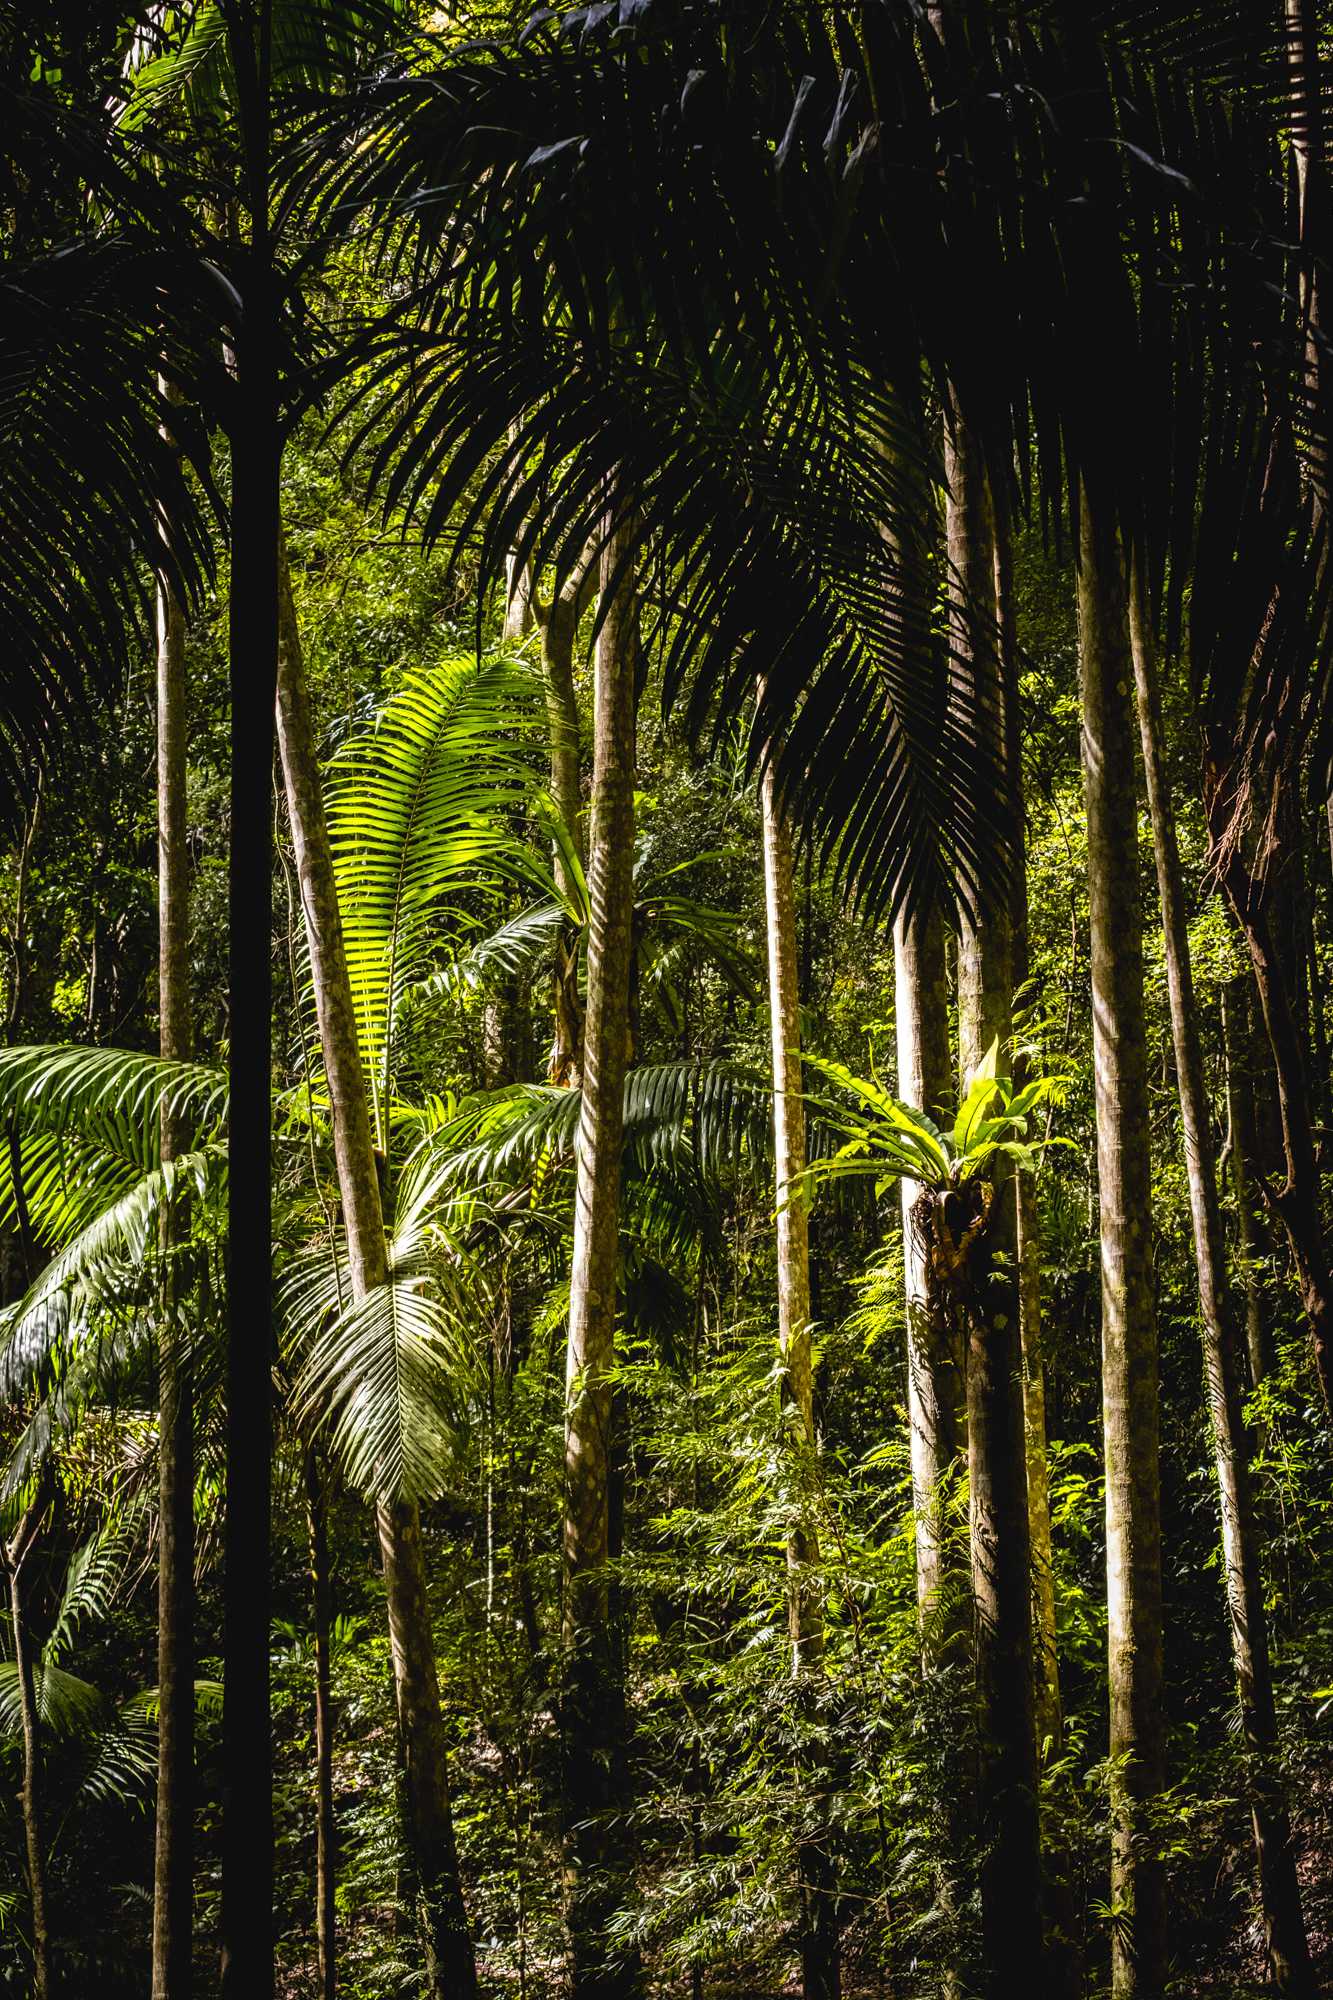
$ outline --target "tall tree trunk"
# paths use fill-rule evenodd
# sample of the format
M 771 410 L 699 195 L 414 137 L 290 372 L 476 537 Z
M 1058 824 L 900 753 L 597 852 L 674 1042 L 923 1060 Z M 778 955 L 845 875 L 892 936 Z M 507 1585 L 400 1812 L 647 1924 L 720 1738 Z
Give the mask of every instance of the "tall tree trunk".
M 152 2000 L 188 2000 L 192 1987 L 194 1687 L 193 1389 L 186 1337 L 178 1316 L 178 1290 L 172 1252 L 189 1237 L 188 1207 L 182 1197 L 173 1204 L 162 1225 L 165 1271 L 159 1353 L 158 1781 L 155 1838 Z M 159 986 L 160 1054 L 184 1062 L 194 1054 L 189 983 L 188 860 L 186 798 L 187 737 L 183 610 L 169 586 L 162 584 L 158 599 L 157 721 L 159 856 Z M 163 1111 L 160 1148 L 164 1161 L 176 1158 L 189 1141 L 179 1119 Z
M 637 604 L 631 578 L 617 575 L 626 549 L 622 514 L 613 521 L 601 558 L 604 619 L 597 645 L 590 871 L 591 920 L 587 952 L 587 1004 L 567 1350 L 564 1557 L 564 1624 L 566 1668 L 562 1721 L 566 1820 L 565 1871 L 574 1992 L 582 2000 L 624 1992 L 629 1977 L 604 1939 L 614 1895 L 606 1819 L 623 1731 L 623 1694 L 608 1616 L 607 1555 L 622 1140 L 632 952 Z
M 794 1412 L 803 1509 L 788 1528 L 788 1615 L 794 1675 L 799 1679 L 821 1672 L 824 1649 L 823 1603 L 817 1576 L 819 1549 L 817 1529 L 808 1512 L 807 1471 L 815 1453 L 808 1219 L 804 1201 L 805 1133 L 801 1062 L 799 977 L 791 841 L 776 791 L 777 745 L 772 745 L 761 783 L 774 1109 L 778 1302 L 784 1404 Z M 841 1990 L 833 1872 L 826 1825 L 813 1824 L 798 1843 L 797 1864 L 802 1910 L 800 1939 L 805 2000 L 836 2000 Z M 807 1775 L 817 1807 L 821 1773 L 810 1770 Z
M 309 947 L 320 1037 L 333 1117 L 335 1154 L 355 1299 L 386 1282 L 388 1266 L 378 1175 L 300 643 L 284 545 L 277 539 L 281 610 L 277 684 L 278 737 Z M 461 1888 L 449 1792 L 447 1754 L 418 1511 L 414 1503 L 382 1503 L 377 1510 L 409 1813 L 431 1992 L 439 2000 L 468 2000 L 476 1991 L 475 1956 Z
M 968 1293 L 966 1370 L 974 1647 L 981 1757 L 983 1950 L 992 1992 L 1009 1992 L 1040 1963 L 1042 1944 L 1030 1540 L 1022 1377 L 1017 1186 L 1008 1162 L 1001 1158 L 993 1176 L 993 1197 L 985 1225 L 986 1253 Z M 1004 837 L 1010 869 L 1015 867 L 1018 823 L 1017 783 L 1007 761 L 1015 730 L 1005 712 L 1016 691 L 1004 685 L 998 646 L 994 512 L 980 443 L 956 412 L 945 439 L 946 527 L 950 572 L 952 670 L 977 714 L 994 730 L 1000 770 L 991 808 Z M 961 896 L 958 989 L 960 1089 L 966 1093 L 993 1043 L 1002 1059 L 1012 1036 L 1012 879 L 981 885 L 987 899 L 979 909 L 966 892 Z
M 1059 1757 L 1062 1742 L 1044 1382 L 1044 1342 L 1041 1311 L 1039 1211 L 1034 1175 L 1020 1170 L 1016 1186 L 1020 1316 L 1027 1493 L 1034 1610 L 1035 1717 L 1039 1760 Z M 1014 583 L 1012 503 L 1008 491 L 999 483 L 993 493 L 996 604 L 1004 707 L 1005 759 L 1014 789 L 1014 885 L 1011 944 L 1013 992 L 1019 994 L 1030 976 L 1026 842 L 1022 789 L 1022 736 L 1018 676 L 1018 645 Z M 1025 1066 L 1015 1059 L 1015 1086 L 1025 1082 Z M 1047 1977 L 1057 1977 L 1053 1964 Z
M 313 1445 L 306 1452 L 305 1473 L 315 1647 L 315 1720 L 317 1803 L 316 1932 L 320 2000 L 336 2000 L 337 1980 L 336 1868 L 336 1828 L 333 1789 L 334 1714 L 331 1681 L 332 1599 L 328 1541 L 328 1494 L 325 1476 Z
M 231 724 L 230 869 L 228 1021 L 230 1048 L 228 1337 L 226 1387 L 226 1498 L 221 1940 L 223 2000 L 270 2000 L 274 1984 L 273 1906 L 274 1862 L 270 1704 L 270 1576 L 272 1279 L 271 1114 L 271 944 L 273 717 L 278 635 L 277 542 L 280 457 L 276 355 L 264 245 L 255 241 L 250 254 L 244 329 L 237 333 L 236 417 L 231 432 L 231 562 L 229 624 Z
M 36 1493 L 4 1555 L 10 1603 L 13 1642 L 19 1689 L 24 1758 L 21 1803 L 30 1897 L 32 1974 L 34 2000 L 52 2000 L 56 1990 L 52 1970 L 46 1887 L 46 1870 L 42 1831 L 42 1757 L 37 1696 L 31 1647 L 26 1621 L 22 1577 L 23 1563 L 31 1550 L 51 1494 L 50 1472 L 44 1467 Z
M 904 1180 L 901 1188 L 908 1352 L 908 1393 L 918 1605 L 923 1663 L 929 1669 L 964 1631 L 965 1621 L 955 1616 L 946 1571 L 945 1507 L 948 1477 L 965 1449 L 965 1379 L 962 1340 L 950 1303 L 941 1288 L 930 1253 L 931 1204 L 918 1183 Z M 943 918 L 935 908 L 897 921 L 894 932 L 898 1093 L 901 1100 L 935 1118 L 954 1096 L 949 1032 Z
M 1152 1254 L 1151 1169 L 1135 784 L 1133 678 L 1123 559 L 1118 530 L 1095 517 L 1085 491 L 1081 497 L 1077 587 L 1088 864 L 1098 1169 L 1101 1215 L 1103 1412 L 1104 1416 L 1111 1756 L 1123 1760 L 1113 1789 L 1112 1900 L 1119 1917 L 1112 1934 L 1112 1990 L 1116 2000 L 1158 2000 L 1166 1980 L 1165 1872 L 1145 1818 L 1164 1783 L 1164 1745 L 1157 1349 Z
M 1239 1342 L 1226 1279 L 1225 1246 L 1214 1169 L 1208 1105 L 1196 1016 L 1178 845 L 1166 771 L 1155 638 L 1139 563 L 1134 564 L 1130 616 L 1144 764 L 1162 910 L 1164 943 L 1220 1500 L 1223 1549 L 1233 1649 L 1250 1770 L 1251 1803 L 1266 1940 L 1277 1992 L 1309 1997 L 1314 1991 L 1288 1814 L 1277 1768 L 1278 1746 L 1262 1575 L 1249 1480 L 1249 1451 L 1241 1410 Z
M 598 573 L 590 552 L 546 607 L 532 594 L 533 612 L 541 634 L 541 655 L 551 747 L 551 794 L 579 866 L 585 865 L 582 814 L 580 730 L 573 671 L 573 655 L 580 618 Z M 565 926 L 557 942 L 554 988 L 555 1039 L 550 1073 L 554 1081 L 579 1087 L 582 1077 L 584 1017 L 578 989 L 579 943 L 572 926 Z M 557 846 L 553 871 L 558 889 L 569 898 L 576 892 L 573 872 Z

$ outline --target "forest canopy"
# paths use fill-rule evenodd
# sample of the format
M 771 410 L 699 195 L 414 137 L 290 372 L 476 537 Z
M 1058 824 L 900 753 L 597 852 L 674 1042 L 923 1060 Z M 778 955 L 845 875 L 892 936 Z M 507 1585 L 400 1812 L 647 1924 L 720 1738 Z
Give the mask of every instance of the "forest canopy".
M 0 1980 L 41 2000 L 744 1997 L 1317 1996 L 1333 1977 L 1333 1017 L 1333 347 L 1333 18 L 1319 0 L 623 1 L 568 8 L 377 0 L 8 1 L 0 10 L 0 1572 Z

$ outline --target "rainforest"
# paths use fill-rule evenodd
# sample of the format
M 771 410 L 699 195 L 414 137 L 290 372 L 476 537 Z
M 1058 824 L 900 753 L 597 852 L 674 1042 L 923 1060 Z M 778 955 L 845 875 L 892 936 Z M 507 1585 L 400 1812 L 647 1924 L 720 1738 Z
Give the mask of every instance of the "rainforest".
M 1313 2000 L 1333 1985 L 1333 9 L 1323 0 L 412 0 L 1 0 L 0 87 L 0 1990 L 39 2000 Z

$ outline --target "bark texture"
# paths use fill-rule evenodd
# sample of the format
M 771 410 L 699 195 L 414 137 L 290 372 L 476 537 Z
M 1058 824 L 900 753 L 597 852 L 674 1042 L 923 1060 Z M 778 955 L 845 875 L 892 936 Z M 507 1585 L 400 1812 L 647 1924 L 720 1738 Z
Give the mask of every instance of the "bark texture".
M 818 1533 L 810 1512 L 809 1474 L 815 1450 L 809 1238 L 803 1183 L 806 1159 L 800 1040 L 800 985 L 791 841 L 776 789 L 776 744 L 761 779 L 774 1112 L 778 1301 L 784 1403 L 794 1411 L 801 1507 L 788 1529 L 788 1616 L 794 1674 L 799 1678 L 819 1672 L 825 1651 L 822 1595 L 815 1574 L 819 1560 Z M 807 1771 L 815 1822 L 798 1844 L 797 1866 L 801 1905 L 801 1952 L 804 2000 L 836 2000 L 841 1991 L 833 1871 L 818 1805 L 824 1774 L 816 1767 Z
M 566 1893 L 575 1992 L 580 1998 L 624 1992 L 629 1973 L 605 1942 L 604 1926 L 613 1904 L 606 1818 L 623 1719 L 618 1657 L 608 1618 L 607 1569 L 624 1082 L 627 1064 L 633 925 L 634 794 L 636 755 L 634 670 L 638 639 L 637 605 L 631 580 L 623 575 L 624 530 L 617 518 L 600 557 L 604 618 L 597 644 L 586 1017 L 567 1351 L 564 1555 L 565 1684 L 563 1698 Z
M 1164 1867 L 1148 1824 L 1148 1812 L 1164 1781 L 1157 1349 L 1151 1235 L 1150 1124 L 1143 998 L 1142 923 L 1138 866 L 1133 677 L 1123 560 L 1118 531 L 1095 517 L 1086 493 L 1082 496 L 1077 584 L 1088 863 L 1102 1277 L 1102 1363 L 1105 1454 L 1111 1756 L 1125 1760 L 1113 1792 L 1112 1899 L 1120 1918 L 1112 1935 L 1112 1989 L 1116 2000 L 1155 2000 L 1164 1990 L 1167 1964 Z
M 159 1338 L 158 1771 L 155 1830 L 152 2000 L 187 2000 L 192 1987 L 194 1690 L 193 1386 L 186 1339 L 177 1315 L 177 1291 L 171 1251 L 189 1237 L 188 1209 L 182 1199 L 165 1219 L 163 1309 Z M 159 965 L 160 1055 L 184 1062 L 194 1055 L 189 979 L 188 862 L 186 798 L 187 733 L 183 610 L 169 586 L 161 585 L 158 597 L 157 721 Z M 160 1150 L 164 1161 L 177 1157 L 189 1141 L 177 1118 L 163 1112 Z
M 306 686 L 302 651 L 284 546 L 279 538 L 280 622 L 276 707 L 279 745 L 310 953 L 317 1017 L 333 1118 L 335 1154 L 355 1299 L 387 1279 L 387 1253 L 375 1152 Z M 419 1516 L 415 1504 L 398 1503 L 377 1508 L 410 1827 L 431 1993 L 438 2000 L 469 2000 L 476 1990 L 475 1956 L 461 1888 L 450 1802 L 447 1757 Z
M 1277 1992 L 1304 1997 L 1315 1992 L 1288 1817 L 1277 1765 L 1278 1746 L 1261 1563 L 1249 1481 L 1249 1449 L 1241 1410 L 1240 1345 L 1226 1274 L 1225 1242 L 1214 1167 L 1208 1103 L 1192 982 L 1184 891 L 1166 767 L 1155 639 L 1145 592 L 1136 564 L 1130 616 L 1144 766 L 1154 843 L 1204 1342 L 1204 1349 L 1221 1511 L 1223 1553 L 1233 1652 L 1248 1756 L 1253 1825 L 1268 1955 Z

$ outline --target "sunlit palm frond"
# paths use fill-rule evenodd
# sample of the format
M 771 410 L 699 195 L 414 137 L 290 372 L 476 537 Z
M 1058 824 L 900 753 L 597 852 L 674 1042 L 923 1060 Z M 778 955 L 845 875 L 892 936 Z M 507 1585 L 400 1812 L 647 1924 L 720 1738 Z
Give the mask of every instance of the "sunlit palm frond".
M 345 1267 L 337 1275 L 327 1250 L 297 1261 L 285 1287 L 289 1345 L 306 1353 L 294 1396 L 299 1421 L 328 1423 L 332 1445 L 353 1485 L 378 1498 L 423 1500 L 438 1495 L 457 1459 L 477 1363 L 472 1334 L 483 1289 L 479 1271 L 441 1216 L 437 1163 L 420 1147 L 399 1180 L 397 1216 L 389 1236 L 389 1278 L 354 1304 Z
M 531 858 L 509 826 L 537 788 L 535 775 L 521 754 L 540 728 L 540 691 L 531 666 L 513 657 L 485 660 L 452 658 L 409 678 L 379 712 L 373 729 L 349 743 L 332 763 L 327 790 L 328 816 L 357 1022 L 380 1146 L 385 1144 L 391 1088 L 390 1053 L 403 996 L 426 972 L 431 947 L 448 943 L 457 951 L 467 893 L 488 882 L 527 874 Z
M 95 1686 L 55 1665 L 37 1661 L 34 1665 L 34 1685 L 41 1728 L 55 1736 L 79 1738 L 105 1727 L 108 1714 L 106 1699 Z M 12 1661 L 0 1661 L 0 1734 L 16 1736 L 22 1731 L 21 1697 L 17 1664 Z

